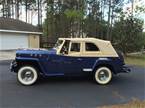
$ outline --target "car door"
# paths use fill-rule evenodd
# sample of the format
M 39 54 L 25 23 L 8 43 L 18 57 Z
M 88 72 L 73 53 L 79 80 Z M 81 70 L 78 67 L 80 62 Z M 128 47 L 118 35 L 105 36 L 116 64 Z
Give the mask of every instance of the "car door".
M 59 75 L 63 75 L 65 74 L 61 71 L 60 70 L 59 64 L 60 65 L 62 61 L 61 62 L 61 57 L 59 55 L 53 54 L 49 54 L 45 56 L 47 57 L 42 59 L 44 60 L 41 60 L 42 66 L 43 66 L 45 70 L 45 74 L 48 76 L 55 76 Z
M 70 76 L 78 76 L 82 74 L 82 58 L 80 57 L 81 53 L 81 42 L 70 42 L 69 44 L 68 53 L 63 55 L 61 58 L 62 58 L 62 61 L 60 65 L 61 69 L 61 71 L 63 71 L 65 75 Z

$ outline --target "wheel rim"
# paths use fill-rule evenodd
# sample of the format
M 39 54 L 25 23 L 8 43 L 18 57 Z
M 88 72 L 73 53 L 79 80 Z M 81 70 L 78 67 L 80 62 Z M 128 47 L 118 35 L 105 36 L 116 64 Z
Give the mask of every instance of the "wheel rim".
M 36 69 L 32 67 L 28 66 L 23 66 L 25 67 L 22 67 L 19 69 L 17 77 L 18 77 L 18 80 L 21 84 L 26 85 L 31 85 L 35 83 L 38 77 L 38 75 Z
M 23 70 L 21 74 L 21 77 L 24 82 L 29 82 L 33 80 L 34 79 L 34 75 L 33 71 L 32 71 L 28 69 L 24 70 Z
M 99 80 L 102 81 L 107 81 L 109 77 L 108 71 L 106 70 L 101 70 L 98 75 Z

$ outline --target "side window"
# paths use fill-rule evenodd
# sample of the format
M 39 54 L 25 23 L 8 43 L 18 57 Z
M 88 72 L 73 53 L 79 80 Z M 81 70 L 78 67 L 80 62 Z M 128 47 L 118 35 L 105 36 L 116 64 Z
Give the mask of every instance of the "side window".
M 99 48 L 93 43 L 85 43 L 85 50 L 88 51 L 99 51 Z
M 80 52 L 80 43 L 73 43 L 72 42 L 70 51 L 73 52 Z
M 70 41 L 68 40 L 66 40 L 62 47 L 62 48 L 60 52 L 62 54 L 68 54 L 69 46 Z

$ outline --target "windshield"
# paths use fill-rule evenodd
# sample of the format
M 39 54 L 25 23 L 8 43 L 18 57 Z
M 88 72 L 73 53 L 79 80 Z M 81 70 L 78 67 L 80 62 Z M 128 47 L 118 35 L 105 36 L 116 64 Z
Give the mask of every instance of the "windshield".
M 54 48 L 58 49 L 59 47 L 63 42 L 63 40 L 58 40 L 55 45 Z

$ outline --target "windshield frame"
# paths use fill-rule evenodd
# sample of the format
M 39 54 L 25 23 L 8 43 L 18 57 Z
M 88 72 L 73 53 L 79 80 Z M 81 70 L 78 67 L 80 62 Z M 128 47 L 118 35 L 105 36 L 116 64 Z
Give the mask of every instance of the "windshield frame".
M 54 49 L 59 49 L 62 44 L 63 44 L 64 40 L 62 40 L 58 39 L 53 48 Z

